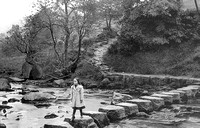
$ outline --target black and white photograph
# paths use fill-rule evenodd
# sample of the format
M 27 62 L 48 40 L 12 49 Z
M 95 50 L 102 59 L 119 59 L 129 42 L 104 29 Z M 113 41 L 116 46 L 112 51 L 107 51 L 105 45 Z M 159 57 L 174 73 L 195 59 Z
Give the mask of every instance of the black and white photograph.
M 200 0 L 0 0 L 0 128 L 200 128 Z

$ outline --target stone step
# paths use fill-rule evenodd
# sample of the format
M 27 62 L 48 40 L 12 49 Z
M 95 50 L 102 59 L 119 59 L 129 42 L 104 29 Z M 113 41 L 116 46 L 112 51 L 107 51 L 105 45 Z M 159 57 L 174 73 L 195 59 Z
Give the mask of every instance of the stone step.
M 181 98 L 185 96 L 186 94 L 186 92 L 179 90 L 172 90 L 168 92 L 172 92 L 179 93 Z
M 184 87 L 182 88 L 178 88 L 177 90 L 185 91 L 188 98 L 194 98 L 198 91 L 198 88 L 194 87 Z
M 155 97 L 163 98 L 165 103 L 165 105 L 171 105 L 173 101 L 173 97 L 169 95 L 159 94 L 155 94 L 157 93 L 153 94 L 150 96 Z
M 138 109 L 138 105 L 137 104 L 127 103 L 119 103 L 117 104 L 116 105 L 116 106 L 120 106 L 124 108 L 125 110 L 125 112 L 126 116 L 130 116 L 137 113 L 139 110 Z
M 138 99 L 131 99 L 133 100 L 128 100 L 125 102 L 136 104 L 138 105 L 139 112 L 151 112 L 153 109 L 152 102 L 150 100 Z
M 126 117 L 125 113 L 125 109 L 123 107 L 112 105 L 107 105 L 109 106 L 104 106 L 99 108 L 99 112 L 103 112 L 107 113 L 107 115 L 110 120 L 110 121 L 114 121 L 122 119 Z
M 85 115 L 89 116 L 93 118 L 95 123 L 97 124 L 97 126 L 102 128 L 109 125 L 110 123 L 109 118 L 108 120 L 107 114 L 103 112 L 93 111 L 85 111 L 84 110 L 83 115 Z
M 169 95 L 173 97 L 173 103 L 180 103 L 181 99 L 180 97 L 180 93 L 170 92 L 161 92 L 161 94 L 168 95 Z
M 66 119 L 64 121 L 69 123 L 70 124 L 75 128 L 89 128 L 87 127 L 94 123 L 94 121 L 92 117 L 88 116 L 85 116 L 85 114 L 82 118 L 79 116 L 74 119 L 74 122 L 71 121 L 71 117 L 64 118 Z M 99 128 L 97 126 L 93 128 Z
M 147 96 L 143 96 L 139 98 L 142 98 L 140 99 L 150 100 L 151 101 L 153 105 L 153 109 L 156 110 L 157 110 L 163 106 L 164 106 L 164 99 L 163 98 L 155 97 Z

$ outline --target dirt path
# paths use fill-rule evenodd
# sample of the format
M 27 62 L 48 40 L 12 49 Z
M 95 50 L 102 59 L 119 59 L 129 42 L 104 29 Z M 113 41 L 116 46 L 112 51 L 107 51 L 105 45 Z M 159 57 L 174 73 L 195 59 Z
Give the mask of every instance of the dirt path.
M 90 61 L 91 62 L 96 66 L 99 67 L 102 72 L 111 72 L 111 70 L 103 61 L 103 57 L 106 53 L 111 44 L 113 44 L 113 42 L 117 39 L 111 39 L 108 41 L 106 41 L 98 43 L 95 45 L 94 46 L 94 57 L 91 58 Z

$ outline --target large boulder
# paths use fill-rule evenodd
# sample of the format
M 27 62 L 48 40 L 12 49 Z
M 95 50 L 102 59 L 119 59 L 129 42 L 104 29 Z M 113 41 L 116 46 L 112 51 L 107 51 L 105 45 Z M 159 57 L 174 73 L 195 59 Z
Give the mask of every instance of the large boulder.
M 84 110 L 83 115 L 87 115 L 93 118 L 95 123 L 96 123 L 98 127 L 102 128 L 110 124 L 110 122 L 108 118 L 106 113 L 93 111 L 85 111 Z
M 25 62 L 22 66 L 22 74 L 23 78 L 28 79 L 29 79 L 31 70 L 32 70 L 33 66 L 27 62 Z
M 42 69 L 39 65 L 26 62 L 22 65 L 22 72 L 23 78 L 28 79 L 41 79 L 43 77 L 43 73 Z
M 34 64 L 30 73 L 30 77 L 29 78 L 34 80 L 37 79 L 41 79 L 43 76 L 43 72 L 42 68 L 38 65 Z
M 110 121 L 114 121 L 122 119 L 126 117 L 125 113 L 125 109 L 123 107 L 111 105 L 107 105 L 109 106 L 100 107 L 99 110 L 99 112 L 103 112 L 107 113 L 107 115 L 110 120 Z
M 57 98 L 56 97 L 48 93 L 34 92 L 30 92 L 32 93 L 29 93 L 23 96 L 22 101 L 23 102 L 25 103 L 37 101 L 47 101 L 53 99 Z
M 0 91 L 6 91 L 11 89 L 11 86 L 8 80 L 4 78 L 0 78 Z

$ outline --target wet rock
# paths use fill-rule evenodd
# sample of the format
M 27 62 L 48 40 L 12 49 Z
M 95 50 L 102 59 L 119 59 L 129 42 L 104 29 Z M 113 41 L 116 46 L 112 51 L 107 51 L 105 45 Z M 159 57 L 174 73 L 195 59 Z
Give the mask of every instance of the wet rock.
M 154 111 L 155 110 L 157 110 L 164 106 L 164 99 L 163 98 L 155 97 L 147 96 L 143 96 L 139 98 L 142 98 L 140 99 L 150 100 L 152 103 Z
M 116 106 L 120 106 L 124 108 L 125 109 L 125 113 L 127 117 L 128 116 L 135 114 L 139 111 L 138 108 L 137 104 L 127 103 L 118 103 L 120 104 L 116 104 Z
M 126 101 L 129 103 L 137 104 L 138 106 L 139 112 L 148 112 L 152 111 L 153 108 L 152 103 L 150 100 L 137 99 L 134 99 Z
M 53 122 L 49 122 L 49 123 L 44 125 L 44 128 L 73 128 L 69 123 L 65 122 L 57 122 L 51 121 Z
M 48 93 L 34 92 L 30 92 L 32 93 L 29 93 L 23 96 L 22 100 L 20 100 L 24 103 L 28 103 L 34 101 L 47 101 L 53 99 L 57 98 L 56 97 Z
M 8 80 L 4 78 L 0 78 L 0 91 L 7 91 L 11 90 L 11 86 Z
M 167 106 L 172 104 L 173 100 L 173 97 L 169 95 L 159 94 L 155 94 L 157 93 L 153 94 L 150 96 L 155 97 L 163 98 L 165 103 L 166 106 L 167 104 Z
M 8 109 L 12 108 L 12 106 L 2 105 L 0 105 L 0 111 L 3 109 Z
M 50 119 L 58 117 L 56 114 L 52 113 L 53 114 L 49 114 L 44 117 L 46 119 Z
M 81 118 L 79 117 L 74 119 L 74 122 L 72 122 L 70 117 L 67 118 L 66 117 L 64 121 L 69 123 L 70 124 L 75 128 L 90 128 L 88 127 L 93 128 L 98 128 L 98 127 L 96 124 L 94 127 L 94 121 L 92 117 L 88 116 L 83 116 L 83 118 Z
M 83 114 L 86 115 L 87 115 L 93 118 L 95 123 L 96 123 L 99 128 L 102 128 L 110 124 L 110 122 L 106 114 L 107 113 L 92 111 L 84 111 Z
M 136 117 L 138 117 L 149 118 L 150 115 L 146 114 L 148 113 L 142 112 L 138 112 L 137 114 L 136 112 Z
M 110 120 L 110 121 L 114 121 L 122 119 L 126 117 L 125 113 L 125 109 L 123 107 L 111 105 L 107 105 L 109 106 L 100 107 L 99 110 L 99 112 L 103 112 L 107 113 L 107 115 Z
M 0 123 L 0 128 L 6 128 L 6 125 L 2 123 Z
M 7 101 L 10 103 L 17 102 L 21 101 L 15 98 L 12 98 Z
M 2 104 L 7 104 L 9 102 L 7 101 L 2 101 Z

